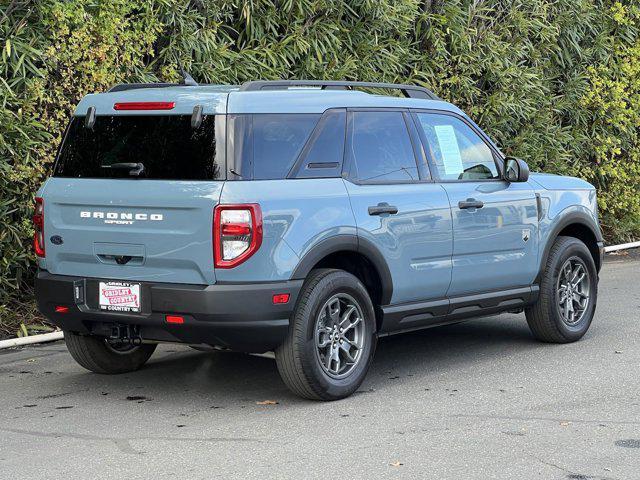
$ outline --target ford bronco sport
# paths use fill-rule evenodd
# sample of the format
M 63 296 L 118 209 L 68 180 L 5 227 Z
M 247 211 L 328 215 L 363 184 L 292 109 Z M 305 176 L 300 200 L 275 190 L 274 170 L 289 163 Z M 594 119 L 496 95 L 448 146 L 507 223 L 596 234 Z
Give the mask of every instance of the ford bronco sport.
M 161 341 L 249 352 L 275 351 L 277 366 L 285 384 L 301 397 L 329 400 L 347 397 L 360 386 L 372 360 L 378 337 L 509 311 L 524 312 L 534 337 L 546 342 L 573 342 L 584 336 L 594 316 L 603 247 L 593 186 L 577 178 L 530 173 L 524 161 L 506 156 L 465 113 L 419 86 L 356 82 L 290 81 L 251 81 L 239 87 L 168 84 L 126 84 L 82 98 L 64 136 L 52 174 L 36 195 L 34 248 L 40 262 L 36 285 L 39 310 L 63 330 L 70 353 L 83 368 L 108 375 L 141 368 Z M 379 94 L 391 88 L 403 96 Z

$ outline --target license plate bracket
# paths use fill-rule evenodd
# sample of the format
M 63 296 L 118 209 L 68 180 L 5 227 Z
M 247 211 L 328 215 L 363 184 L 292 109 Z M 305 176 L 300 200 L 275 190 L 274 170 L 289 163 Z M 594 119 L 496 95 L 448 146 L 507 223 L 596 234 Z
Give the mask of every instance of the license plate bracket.
M 98 306 L 100 310 L 115 312 L 134 313 L 140 313 L 141 309 L 141 284 L 134 282 L 112 281 L 101 281 L 98 285 Z

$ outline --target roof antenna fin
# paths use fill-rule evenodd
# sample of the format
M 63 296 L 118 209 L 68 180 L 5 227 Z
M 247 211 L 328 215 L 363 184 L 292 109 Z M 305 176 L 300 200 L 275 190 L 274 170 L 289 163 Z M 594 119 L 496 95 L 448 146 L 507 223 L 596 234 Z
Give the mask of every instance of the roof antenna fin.
M 182 84 L 184 85 L 191 86 L 198 86 L 198 84 L 193 78 L 190 74 L 185 71 L 180 61 L 178 61 L 178 67 L 183 78 Z

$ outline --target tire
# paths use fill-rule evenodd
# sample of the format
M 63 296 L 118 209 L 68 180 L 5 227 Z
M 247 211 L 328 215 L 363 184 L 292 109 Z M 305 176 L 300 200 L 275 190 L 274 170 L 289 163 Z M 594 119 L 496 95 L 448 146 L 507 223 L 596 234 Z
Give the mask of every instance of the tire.
M 586 245 L 576 238 L 560 236 L 554 242 L 541 275 L 540 294 L 535 304 L 525 310 L 526 318 L 533 335 L 540 341 L 554 343 L 565 343 L 574 342 L 582 338 L 589 328 L 594 316 L 597 300 L 598 275 L 593 258 Z M 586 275 L 585 279 L 575 285 L 567 288 L 567 277 L 575 278 L 574 271 L 578 271 L 577 278 L 581 278 L 582 272 Z M 589 298 L 581 311 L 580 306 L 585 299 L 585 292 Z M 567 302 L 567 296 L 580 301 L 569 300 L 571 307 Z M 582 268 L 578 269 L 579 264 Z
M 64 331 L 65 342 L 70 353 L 76 362 L 81 366 L 90 371 L 101 374 L 117 374 L 131 372 L 137 370 L 146 363 L 156 349 L 157 344 L 143 344 L 138 346 L 126 348 L 110 345 L 104 337 L 80 335 Z
M 292 392 L 304 398 L 315 400 L 336 400 L 347 397 L 357 390 L 366 375 L 374 355 L 377 341 L 375 315 L 373 306 L 366 288 L 355 276 L 342 270 L 318 269 L 311 272 L 302 289 L 290 323 L 288 334 L 284 342 L 275 351 L 277 366 L 283 381 Z M 356 361 L 351 363 L 347 356 Z

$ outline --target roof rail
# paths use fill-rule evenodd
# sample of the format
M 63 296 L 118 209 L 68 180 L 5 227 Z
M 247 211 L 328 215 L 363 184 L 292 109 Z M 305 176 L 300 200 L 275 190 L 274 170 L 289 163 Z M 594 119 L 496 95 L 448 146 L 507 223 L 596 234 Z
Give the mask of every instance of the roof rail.
M 400 90 L 405 97 L 438 100 L 439 98 L 431 91 L 424 87 L 412 85 L 356 81 L 337 81 L 315 80 L 259 80 L 246 82 L 240 86 L 240 91 L 250 91 L 273 90 L 286 89 L 292 87 L 320 87 L 320 89 L 330 89 L 351 90 L 356 87 L 365 88 L 376 88 Z
M 188 86 L 188 85 L 176 83 L 164 83 L 157 82 L 153 83 L 132 83 L 118 84 L 110 88 L 107 92 L 117 92 L 136 89 L 155 88 L 159 88 L 179 86 Z
M 160 88 L 178 86 L 198 86 L 198 84 L 189 73 L 188 74 L 179 63 L 179 67 L 183 80 L 181 83 L 164 83 L 160 82 L 150 83 L 141 83 L 119 84 L 114 86 L 107 91 L 109 92 L 116 92 L 136 89 L 153 88 Z

